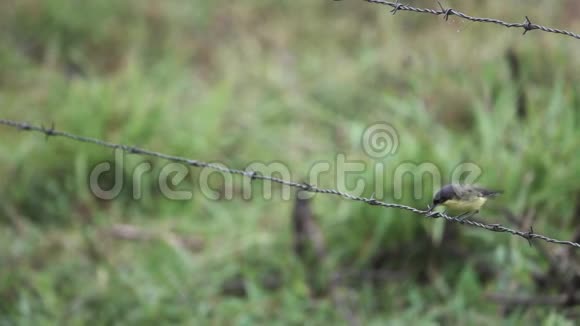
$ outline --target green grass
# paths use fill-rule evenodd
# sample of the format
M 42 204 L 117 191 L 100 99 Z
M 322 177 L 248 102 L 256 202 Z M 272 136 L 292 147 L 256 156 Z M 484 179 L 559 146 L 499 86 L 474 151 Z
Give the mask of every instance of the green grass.
M 428 179 L 418 191 L 424 198 L 414 199 L 415 182 L 404 177 L 402 198 L 395 198 L 395 171 L 402 163 L 433 163 L 446 183 L 461 162 L 471 162 L 482 168 L 478 182 L 506 192 L 482 213 L 486 222 L 511 225 L 502 210 L 507 208 L 517 216 L 534 215 L 534 231 L 559 239 L 572 239 L 578 225 L 580 158 L 580 90 L 578 40 L 534 31 L 522 37 L 518 30 L 402 12 L 392 17 L 386 8 L 357 1 L 254 1 L 241 3 L 221 1 L 100 1 L 82 2 L 28 0 L 0 3 L 0 117 L 57 127 L 56 129 L 241 169 L 254 162 L 281 162 L 289 166 L 292 180 L 301 181 L 316 162 L 331 162 L 331 172 L 321 176 L 321 186 L 336 188 L 336 155 L 367 164 L 364 172 L 346 178 L 350 187 L 359 178 L 369 185 L 364 194 L 370 196 L 377 180 L 372 164 L 385 163 L 384 200 L 425 208 L 432 193 Z M 143 180 L 142 199 L 134 200 L 129 186 L 113 201 L 97 200 L 86 183 L 91 170 L 101 162 L 115 159 L 112 150 L 0 127 L 0 290 L 0 324 L 214 324 L 218 325 L 347 323 L 329 294 L 315 295 L 308 284 L 311 271 L 292 253 L 292 201 L 282 200 L 277 185 L 272 199 L 242 199 L 242 178 L 233 176 L 232 200 L 210 200 L 199 189 L 200 170 L 192 169 L 180 187 L 194 192 L 191 201 L 172 201 L 161 196 L 156 177 L 168 162 L 124 154 L 124 184 L 132 184 L 131 173 L 140 162 L 151 162 L 152 170 Z M 488 293 L 539 295 L 560 293 L 554 284 L 542 290 L 533 275 L 548 273 L 550 263 L 540 251 L 544 247 L 551 256 L 559 247 L 537 242 L 531 247 L 522 239 L 422 218 L 404 211 L 379 208 L 318 194 L 312 204 L 329 249 L 320 272 L 322 280 L 338 273 L 349 275 L 339 289 L 363 324 L 572 324 L 574 309 L 551 306 L 513 309 L 502 315 L 501 306 L 485 298 Z M 451 2 L 446 4 L 473 15 L 520 21 L 525 14 L 537 23 L 579 31 L 567 5 L 506 3 L 478 5 Z M 396 128 L 400 143 L 396 154 L 376 161 L 364 153 L 360 138 L 366 128 L 383 120 Z M 511 50 L 519 57 L 528 111 L 524 121 L 516 115 L 519 88 L 510 75 L 507 53 Z M 114 236 L 110 228 L 129 223 L 149 238 L 129 240 Z M 390 273 L 386 279 L 374 281 L 356 275 L 377 270 Z M 245 287 L 244 296 L 223 289 L 229 284 Z M 219 189 L 224 180 L 213 174 L 210 184 Z M 436 3 L 417 0 L 414 4 L 435 7 Z

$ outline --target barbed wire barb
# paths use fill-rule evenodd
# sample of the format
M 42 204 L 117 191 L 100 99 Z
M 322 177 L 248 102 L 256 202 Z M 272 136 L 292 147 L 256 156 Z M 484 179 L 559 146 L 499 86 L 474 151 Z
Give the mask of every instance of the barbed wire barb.
M 534 233 L 533 226 L 530 226 L 530 230 L 527 234 L 527 239 L 530 247 L 532 247 L 532 240 L 531 242 L 532 238 L 529 236 Z
M 393 8 L 390 12 L 393 14 L 391 15 L 395 15 L 397 11 L 401 8 L 402 5 L 400 4 L 400 0 L 397 0 L 394 4 Z
M 449 16 L 454 14 L 453 9 L 450 8 L 446 9 L 443 6 L 440 1 L 437 1 L 438 4 L 442 12 L 444 12 L 444 17 L 445 21 L 448 21 Z
M 452 8 L 445 9 L 438 0 L 439 10 L 426 8 L 420 8 L 402 4 L 398 1 L 394 2 L 383 0 L 362 0 L 366 2 L 384 5 L 392 7 L 391 13 L 394 15 L 397 11 L 409 11 L 419 13 L 430 14 L 440 16 L 438 15 L 443 15 L 445 20 L 447 21 L 450 15 L 454 15 L 463 19 L 475 22 L 484 23 L 490 23 L 500 25 L 509 28 L 520 28 L 524 29 L 523 36 L 529 31 L 538 30 L 545 32 L 559 34 L 571 37 L 580 40 L 580 34 L 561 29 L 553 28 L 532 23 L 528 16 L 525 16 L 525 21 L 522 23 L 511 23 L 503 21 L 499 19 L 471 16 Z
M 532 227 L 529 232 L 514 230 L 499 224 L 487 224 L 459 217 L 453 217 L 441 212 L 434 212 L 429 209 L 423 210 L 400 204 L 383 202 L 376 199 L 374 194 L 369 198 L 357 196 L 344 192 L 333 189 L 318 188 L 314 185 L 305 182 L 301 183 L 296 182 L 262 174 L 256 171 L 227 168 L 222 165 L 175 156 L 148 150 L 137 147 L 113 143 L 94 138 L 82 136 L 62 131 L 55 130 L 53 125 L 50 129 L 42 126 L 37 126 L 24 122 L 5 119 L 0 119 L 0 124 L 24 131 L 30 131 L 42 133 L 54 137 L 61 137 L 70 139 L 77 142 L 93 144 L 107 148 L 118 149 L 128 153 L 158 158 L 191 166 L 196 167 L 208 168 L 225 173 L 236 174 L 248 177 L 252 180 L 266 180 L 299 189 L 306 192 L 317 193 L 339 196 L 349 200 L 361 202 L 371 205 L 387 208 L 395 208 L 409 211 L 427 218 L 443 218 L 447 221 L 455 223 L 464 224 L 494 232 L 507 233 L 524 238 L 531 244 L 531 239 L 539 239 L 547 242 L 580 248 L 580 243 L 555 239 L 539 234 L 535 234 Z

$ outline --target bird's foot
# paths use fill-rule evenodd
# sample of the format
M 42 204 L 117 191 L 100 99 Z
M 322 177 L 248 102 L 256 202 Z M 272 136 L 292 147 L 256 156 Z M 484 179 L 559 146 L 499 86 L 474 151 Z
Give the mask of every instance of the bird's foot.
M 465 219 L 472 217 L 478 213 L 478 211 L 474 211 L 476 212 L 466 212 L 459 215 L 454 218 L 457 219 L 458 222 L 463 223 Z
M 426 215 L 428 217 L 438 217 L 446 215 L 447 211 L 448 210 L 444 210 L 441 212 L 436 211 L 432 210 L 433 211 L 428 211 Z

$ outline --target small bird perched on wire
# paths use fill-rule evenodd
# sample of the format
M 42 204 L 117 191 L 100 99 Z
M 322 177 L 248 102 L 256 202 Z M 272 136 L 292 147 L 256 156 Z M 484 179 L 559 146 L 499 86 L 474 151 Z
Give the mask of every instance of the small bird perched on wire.
M 477 214 L 489 198 L 495 197 L 502 193 L 502 191 L 496 190 L 489 190 L 478 186 L 465 184 L 449 184 L 444 186 L 434 195 L 432 203 L 427 211 L 432 215 L 434 209 L 439 206 L 443 206 L 446 208 L 445 213 L 449 210 L 454 213 L 459 213 L 458 218 L 464 219 Z

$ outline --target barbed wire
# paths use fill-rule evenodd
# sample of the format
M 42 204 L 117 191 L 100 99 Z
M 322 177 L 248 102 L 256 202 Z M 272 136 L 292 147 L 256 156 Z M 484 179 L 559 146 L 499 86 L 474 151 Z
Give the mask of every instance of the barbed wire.
M 429 210 L 423 210 L 400 204 L 383 202 L 374 198 L 374 195 L 369 198 L 354 195 L 333 189 L 323 188 L 319 188 L 314 185 L 306 183 L 300 183 L 271 176 L 263 175 L 256 171 L 228 168 L 221 165 L 181 157 L 148 150 L 137 147 L 113 143 L 94 138 L 82 136 L 62 131 L 55 130 L 53 125 L 49 128 L 34 125 L 24 122 L 5 119 L 0 119 L 0 124 L 15 128 L 21 130 L 43 133 L 47 137 L 64 137 L 78 142 L 94 144 L 103 147 L 122 150 L 127 153 L 158 158 L 195 167 L 208 168 L 225 173 L 234 174 L 245 176 L 253 180 L 261 180 L 269 181 L 299 189 L 306 192 L 333 195 L 342 197 L 349 200 L 361 202 L 371 205 L 387 208 L 395 208 L 409 211 L 427 218 L 443 218 L 447 221 L 455 223 L 464 224 L 494 232 L 507 233 L 524 238 L 531 244 L 531 240 L 538 239 L 552 243 L 565 245 L 580 248 L 580 243 L 554 239 L 540 234 L 534 233 L 533 228 L 526 232 L 511 229 L 500 224 L 487 224 L 475 221 L 465 218 L 450 216 L 442 212 L 432 212 Z
M 362 0 L 366 2 L 380 4 L 392 7 L 391 12 L 393 15 L 399 11 L 407 11 L 430 14 L 440 16 L 438 15 L 443 15 L 446 21 L 452 15 L 471 21 L 482 23 L 490 23 L 500 25 L 509 28 L 521 28 L 524 30 L 523 34 L 525 35 L 528 31 L 537 30 L 550 33 L 554 33 L 564 35 L 578 39 L 580 39 L 580 34 L 574 33 L 566 30 L 553 28 L 532 23 L 527 15 L 523 23 L 511 23 L 503 21 L 499 19 L 491 18 L 477 17 L 471 16 L 457 10 L 450 8 L 444 8 L 438 0 L 438 2 L 440 9 L 419 8 L 402 4 L 398 1 L 394 2 L 382 0 Z

